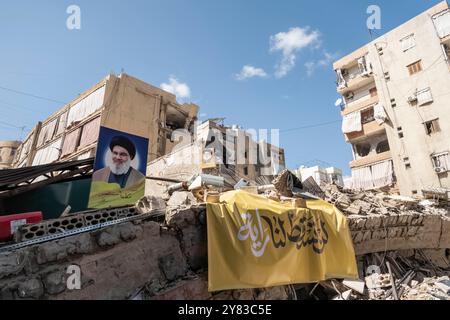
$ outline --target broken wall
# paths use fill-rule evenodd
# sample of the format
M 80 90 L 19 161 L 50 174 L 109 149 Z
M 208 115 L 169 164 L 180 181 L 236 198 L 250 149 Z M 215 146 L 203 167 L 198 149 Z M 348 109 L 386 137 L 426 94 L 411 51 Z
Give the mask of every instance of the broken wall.
M 290 287 L 277 287 L 268 289 L 238 290 L 211 293 L 207 292 L 207 256 L 205 208 L 198 206 L 180 206 L 179 202 L 176 209 L 167 211 L 167 225 L 152 221 L 128 222 L 92 232 L 77 235 L 20 249 L 9 253 L 0 253 L 0 299 L 129 299 L 142 290 L 145 299 L 288 299 Z M 69 290 L 66 285 L 69 275 L 67 271 L 70 264 L 81 267 L 81 290 Z

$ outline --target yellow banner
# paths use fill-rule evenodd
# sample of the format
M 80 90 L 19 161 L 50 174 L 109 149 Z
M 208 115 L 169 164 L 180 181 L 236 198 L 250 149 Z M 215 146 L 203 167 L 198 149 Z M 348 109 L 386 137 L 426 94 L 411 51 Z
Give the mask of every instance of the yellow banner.
M 207 203 L 208 259 L 209 291 L 249 288 L 261 288 L 288 284 L 317 282 L 332 278 L 356 279 L 358 275 L 355 254 L 346 218 L 336 207 L 322 200 L 307 201 L 307 208 L 296 208 L 290 204 L 279 203 L 261 196 L 243 191 L 230 191 L 222 195 L 219 203 Z

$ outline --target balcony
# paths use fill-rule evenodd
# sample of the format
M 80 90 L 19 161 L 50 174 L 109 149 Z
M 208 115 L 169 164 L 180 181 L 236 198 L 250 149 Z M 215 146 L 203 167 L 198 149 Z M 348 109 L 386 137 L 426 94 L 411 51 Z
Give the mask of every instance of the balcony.
M 334 70 L 341 69 L 345 69 L 352 65 L 357 63 L 357 61 L 360 57 L 365 56 L 368 52 L 368 46 L 365 46 L 360 48 L 352 53 L 344 57 L 337 61 L 333 64 L 333 68 Z
M 369 155 L 363 158 L 351 161 L 349 164 L 350 168 L 353 169 L 355 168 L 367 166 L 375 163 L 380 162 L 387 160 L 391 160 L 392 158 L 391 151 L 388 151 L 378 154 Z
M 379 125 L 377 121 L 374 120 L 367 123 L 362 124 L 362 131 L 358 132 L 354 132 L 345 134 L 346 141 L 349 142 L 354 142 L 363 138 L 376 135 L 381 133 L 385 131 L 383 124 Z
M 340 82 L 338 85 L 337 92 L 341 94 L 342 95 L 344 95 L 349 92 L 352 91 L 356 90 L 375 82 L 375 79 L 372 73 L 366 73 L 362 72 L 364 73 L 359 73 L 355 74 L 345 75 L 344 78 L 345 81 Z
M 345 108 L 341 113 L 342 117 L 343 116 L 347 115 L 353 112 L 359 111 L 368 107 L 376 104 L 380 101 L 378 95 L 374 95 L 368 99 L 358 102 L 358 100 L 354 102 L 348 104 Z

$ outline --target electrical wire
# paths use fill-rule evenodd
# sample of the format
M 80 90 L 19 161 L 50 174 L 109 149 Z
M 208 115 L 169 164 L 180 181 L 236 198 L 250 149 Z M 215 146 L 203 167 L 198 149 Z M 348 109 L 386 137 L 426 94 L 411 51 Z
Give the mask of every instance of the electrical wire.
M 22 95 L 32 97 L 34 98 L 43 100 L 60 104 L 66 104 L 65 102 L 49 98 L 32 94 L 30 93 L 25 92 L 0 86 L 1 91 L 2 90 L 11 92 Z
M 300 130 L 314 128 L 325 126 L 333 124 L 342 122 L 342 120 L 336 120 L 332 121 L 326 122 L 314 124 L 313 125 L 309 125 L 293 128 L 282 130 L 280 130 L 280 133 L 285 133 Z

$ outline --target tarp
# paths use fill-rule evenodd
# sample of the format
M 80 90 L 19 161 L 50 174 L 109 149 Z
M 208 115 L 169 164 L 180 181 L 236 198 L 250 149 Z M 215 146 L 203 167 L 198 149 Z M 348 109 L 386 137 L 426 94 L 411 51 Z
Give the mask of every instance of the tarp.
M 389 160 L 373 165 L 372 168 L 372 177 L 375 189 L 376 188 L 384 187 L 393 183 L 393 167 L 392 162 L 393 161 Z
M 378 124 L 380 125 L 384 123 L 388 118 L 388 116 L 382 104 L 379 103 L 374 106 L 374 117 Z
M 84 119 L 102 107 L 104 99 L 105 91 L 105 86 L 103 86 L 98 89 L 90 94 L 70 108 L 68 115 L 67 122 L 67 127 L 69 127 L 75 123 L 80 121 Z
M 358 132 L 362 131 L 361 112 L 357 111 L 344 116 L 343 119 L 342 127 L 342 131 L 345 135 L 347 133 Z
M 220 197 L 220 203 L 207 203 L 208 261 L 208 291 L 248 288 L 259 288 L 298 283 L 311 283 L 333 278 L 357 279 L 358 275 L 355 254 L 346 218 L 336 207 L 322 200 L 307 201 L 307 208 L 298 208 L 244 191 L 239 190 L 225 193 Z

